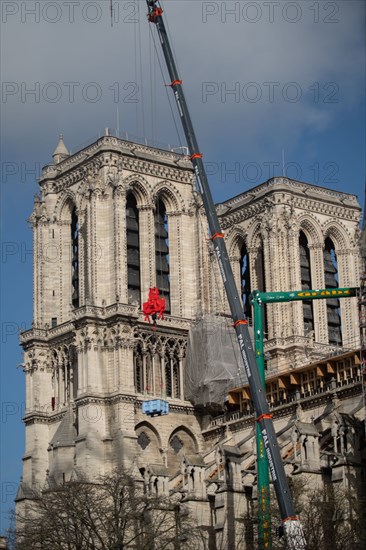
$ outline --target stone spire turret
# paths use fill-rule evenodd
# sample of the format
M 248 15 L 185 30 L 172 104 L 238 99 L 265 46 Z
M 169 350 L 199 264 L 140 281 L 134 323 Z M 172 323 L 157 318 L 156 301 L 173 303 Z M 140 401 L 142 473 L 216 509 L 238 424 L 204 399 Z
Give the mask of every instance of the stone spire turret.
M 53 154 L 54 165 L 55 164 L 57 164 L 61 162 L 67 158 L 70 154 L 67 149 L 64 143 L 63 138 L 63 134 L 60 134 L 60 136 L 58 144 Z

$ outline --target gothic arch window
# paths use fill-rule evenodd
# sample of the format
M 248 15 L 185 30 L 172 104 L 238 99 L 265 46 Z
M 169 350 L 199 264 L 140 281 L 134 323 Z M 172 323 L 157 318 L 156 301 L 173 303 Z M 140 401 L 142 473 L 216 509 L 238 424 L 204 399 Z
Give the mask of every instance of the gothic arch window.
M 64 346 L 58 353 L 54 349 L 52 360 L 52 365 L 53 371 L 52 375 L 53 381 L 53 395 L 51 400 L 52 410 L 65 406 L 76 398 L 78 387 L 78 371 L 77 354 L 75 349 L 72 345 L 71 347 Z
M 166 396 L 173 398 L 180 398 L 180 363 L 178 354 L 176 350 L 169 349 L 169 347 L 166 347 L 164 365 L 165 363 L 165 376 Z
M 257 254 L 255 264 L 255 270 L 257 278 L 258 286 L 258 290 L 262 292 L 266 292 L 265 267 L 265 262 L 263 242 L 261 238 L 259 246 L 257 250 Z M 268 328 L 267 309 L 267 305 L 265 304 L 261 307 L 263 307 L 263 321 L 264 327 L 265 337 L 268 338 Z
M 165 298 L 166 302 L 166 311 L 170 313 L 170 277 L 169 254 L 169 235 L 168 218 L 165 205 L 162 199 L 158 198 L 156 207 L 155 222 L 155 241 L 156 263 L 156 286 L 158 287 L 161 297 Z
M 134 350 L 133 356 L 134 366 L 134 379 L 135 389 L 137 393 L 144 393 L 144 370 L 143 357 L 142 348 L 139 343 Z
M 252 309 L 250 303 L 251 284 L 250 279 L 250 270 L 249 255 L 245 243 L 241 246 L 240 257 L 240 261 L 241 283 L 241 292 L 243 304 L 243 308 L 246 318 L 251 319 L 252 317 Z
M 76 208 L 74 207 L 71 213 L 71 247 L 72 251 L 71 258 L 72 266 L 71 264 L 72 286 L 72 306 L 75 308 L 79 307 L 80 303 L 79 286 L 79 228 L 78 217 L 76 212 Z
M 180 396 L 180 378 L 179 373 L 180 375 L 179 359 L 176 353 L 175 353 L 173 357 L 172 374 L 172 378 L 173 378 L 172 382 L 173 396 L 175 398 L 179 398 Z
M 324 253 L 324 266 L 325 282 L 326 288 L 336 288 L 339 286 L 338 267 L 337 257 L 334 243 L 331 238 L 327 237 L 325 240 Z M 340 302 L 338 298 L 326 299 L 327 305 L 328 334 L 329 344 L 336 345 L 342 345 L 342 335 L 340 309 Z
M 166 349 L 165 356 L 165 374 L 166 396 L 168 397 L 172 397 L 173 389 L 172 382 L 171 361 L 171 353 L 167 350 Z
M 78 374 L 78 367 L 77 354 L 75 349 L 72 345 L 69 350 L 69 359 L 70 371 L 69 380 L 70 386 L 69 391 L 70 399 L 73 400 L 77 397 L 78 385 L 79 385 Z
M 145 348 L 139 343 L 135 348 L 133 353 L 134 375 L 134 379 L 135 389 L 137 393 L 143 393 L 146 395 L 157 395 L 161 393 L 161 372 L 160 361 L 157 353 L 148 346 Z
M 127 256 L 127 271 L 128 303 L 141 303 L 141 288 L 140 265 L 139 223 L 139 216 L 136 199 L 133 193 L 128 193 L 126 201 L 126 224 Z
M 153 392 L 154 381 L 153 378 L 153 362 L 151 354 L 147 351 L 145 355 L 145 359 L 146 381 L 146 385 L 144 389 L 146 394 L 152 394 Z
M 162 445 L 159 435 L 156 429 L 146 421 L 143 421 L 135 427 L 135 431 L 137 438 L 137 449 L 139 453 L 142 458 L 143 462 L 147 459 L 149 463 L 157 464 L 161 462 L 161 454 L 160 450 Z M 143 458 L 145 454 L 145 458 Z
M 167 449 L 167 464 L 170 475 L 172 475 L 178 471 L 180 467 L 181 459 L 182 455 L 192 455 L 197 453 L 197 445 L 194 436 L 189 430 L 182 426 L 175 429 L 169 437 Z
M 310 251 L 308 245 L 308 240 L 304 232 L 300 230 L 299 239 L 300 260 L 301 280 L 301 289 L 308 290 L 312 288 L 311 276 L 311 272 Z M 313 300 L 303 301 L 303 309 L 304 325 L 305 335 L 307 335 L 314 330 L 314 321 Z
M 175 340 L 169 340 L 164 344 L 155 340 L 150 337 L 149 341 L 144 346 L 141 341 L 137 343 L 133 351 L 134 383 L 135 389 L 137 393 L 142 393 L 146 395 L 153 395 L 161 397 L 169 397 L 179 399 L 181 394 L 180 373 L 182 358 L 181 360 L 180 351 Z

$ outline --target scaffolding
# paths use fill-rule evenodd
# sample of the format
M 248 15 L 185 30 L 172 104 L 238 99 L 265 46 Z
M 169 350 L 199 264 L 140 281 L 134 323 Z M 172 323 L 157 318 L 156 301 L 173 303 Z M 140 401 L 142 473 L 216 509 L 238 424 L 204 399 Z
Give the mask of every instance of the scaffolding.
M 209 407 L 211 410 L 222 411 L 229 391 L 233 387 L 238 387 L 247 382 L 247 378 L 242 369 L 240 351 L 231 319 L 222 316 L 206 314 L 190 327 L 185 372 L 185 387 L 186 397 L 197 406 Z M 253 332 L 250 326 L 250 332 L 253 340 Z

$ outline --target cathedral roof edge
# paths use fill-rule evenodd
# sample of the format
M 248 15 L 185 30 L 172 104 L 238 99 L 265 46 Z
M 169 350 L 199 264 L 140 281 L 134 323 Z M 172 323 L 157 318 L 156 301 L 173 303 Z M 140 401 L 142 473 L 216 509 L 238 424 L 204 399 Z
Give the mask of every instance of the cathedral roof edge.
M 277 191 L 286 191 L 293 194 L 300 194 L 306 198 L 324 200 L 331 202 L 342 202 L 342 206 L 359 210 L 361 209 L 356 195 L 339 191 L 309 183 L 282 177 L 274 177 L 231 198 L 216 205 L 218 210 L 219 215 L 223 215 L 227 213 L 228 209 L 239 208 L 242 204 L 246 204 L 254 200 L 263 198 L 270 193 L 274 193 Z

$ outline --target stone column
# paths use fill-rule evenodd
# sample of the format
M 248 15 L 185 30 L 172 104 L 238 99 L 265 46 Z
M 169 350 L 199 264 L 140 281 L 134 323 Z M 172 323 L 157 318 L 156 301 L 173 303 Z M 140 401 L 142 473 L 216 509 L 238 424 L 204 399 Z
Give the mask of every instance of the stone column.
M 196 312 L 202 307 L 201 304 L 202 298 L 201 294 L 202 290 L 199 284 L 199 276 L 201 257 L 200 259 L 197 226 L 197 214 L 196 209 L 186 212 L 181 212 L 179 220 L 179 231 L 178 238 L 180 239 L 179 246 L 179 288 L 181 289 L 180 304 L 180 309 L 182 317 L 190 318 L 194 317 Z
M 161 373 L 162 389 L 164 397 L 167 397 L 166 379 L 166 375 L 165 368 L 166 368 L 165 361 L 165 351 L 164 347 L 161 351 L 160 349 L 160 355 Z
M 299 235 L 299 230 L 295 224 L 289 227 L 288 234 L 289 267 L 289 290 L 301 290 L 301 275 L 300 258 Z M 303 308 L 301 302 L 290 302 L 291 312 L 291 319 L 288 320 L 292 323 L 293 336 L 294 335 L 304 336 L 304 331 Z
M 37 225 L 37 269 L 36 278 L 38 279 L 37 290 L 37 300 L 38 304 L 35 304 L 35 312 L 37 309 L 38 324 L 43 326 L 51 321 L 46 318 L 45 303 L 46 298 L 45 291 L 45 276 L 46 278 L 45 269 L 45 259 L 47 252 L 45 248 L 47 241 L 45 237 L 46 222 L 40 220 Z
M 311 279 L 313 288 L 319 289 L 325 288 L 324 261 L 323 251 L 324 243 L 317 243 L 309 245 L 311 272 Z M 314 321 L 315 341 L 326 344 L 328 343 L 328 332 L 327 309 L 326 300 L 313 300 Z
M 119 186 L 114 189 L 113 198 L 114 230 L 114 264 L 115 270 L 114 274 L 115 284 L 115 297 L 125 304 L 128 300 L 127 295 L 127 250 L 126 227 L 126 192 Z
M 87 267 L 86 265 L 87 261 L 86 252 L 87 242 L 85 242 L 86 232 L 86 211 L 82 210 L 78 210 L 78 223 L 79 227 L 78 240 L 78 251 L 79 273 L 79 305 L 81 306 L 85 304 L 85 288 Z
M 263 261 L 264 283 L 264 288 L 266 292 L 276 290 L 273 280 L 276 276 L 276 262 L 274 257 L 274 240 L 272 231 L 269 228 L 262 230 L 263 240 L 262 238 L 263 246 Z M 267 336 L 270 339 L 274 338 L 275 333 L 274 329 L 275 319 L 275 313 L 274 309 L 277 304 L 268 305 L 267 303 L 266 310 L 267 324 L 269 332 Z
M 167 212 L 168 222 L 169 254 L 170 288 L 171 314 L 175 316 L 181 316 L 183 311 L 184 287 L 185 282 L 182 276 L 182 255 L 181 251 L 182 245 L 182 240 L 186 237 L 182 232 L 181 212 L 177 211 L 171 211 Z M 188 257 L 184 260 L 186 264 L 191 263 L 191 258 Z
M 40 326 L 42 323 L 41 284 L 42 262 L 42 239 L 41 232 L 39 224 L 35 220 L 33 227 L 33 231 L 34 235 L 33 240 L 34 246 L 33 273 L 34 295 L 33 305 L 34 311 L 34 320 L 35 326 Z
M 96 233 L 96 218 L 97 196 L 97 192 L 91 191 L 87 207 L 87 261 L 86 259 L 87 267 L 87 282 L 86 303 L 95 305 L 98 294 L 96 271 L 97 246 Z
M 342 333 L 342 345 L 346 347 L 356 348 L 360 345 L 358 325 L 359 325 L 358 314 L 358 303 L 357 298 L 340 299 Z M 339 280 L 339 288 L 347 287 L 359 286 L 359 283 L 355 279 L 355 264 L 352 252 L 351 250 L 343 250 L 337 252 L 337 257 Z

